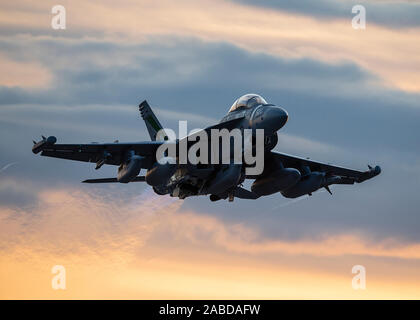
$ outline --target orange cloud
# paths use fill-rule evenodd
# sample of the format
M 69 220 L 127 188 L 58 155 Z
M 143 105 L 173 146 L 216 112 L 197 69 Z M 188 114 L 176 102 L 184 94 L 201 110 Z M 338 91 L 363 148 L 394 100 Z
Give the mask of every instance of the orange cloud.
M 65 189 L 42 192 L 39 197 L 39 204 L 32 208 L 17 210 L 3 207 L 1 211 L 0 238 L 1 247 L 0 264 L 1 298 L 236 298 L 418 298 L 418 245 L 405 245 L 395 242 L 384 244 L 372 244 L 354 235 L 340 235 L 317 241 L 268 241 L 263 239 L 260 233 L 249 226 L 224 223 L 212 216 L 182 211 L 182 201 L 167 197 L 158 197 L 149 189 L 137 198 L 130 201 L 114 199 L 111 195 Z M 366 264 L 368 278 L 366 291 L 354 291 L 351 286 L 351 267 L 355 264 Z M 51 267 L 57 264 L 65 266 L 67 273 L 67 290 L 57 291 L 51 289 Z M 383 257 L 394 258 L 384 268 Z
M 0 74 L 0 86 L 14 87 L 41 88 L 48 87 L 51 82 L 52 77 L 50 73 L 47 69 L 35 62 L 17 62 L 0 55 L 0 68 L 2 71 Z
M 410 91 L 420 91 L 420 44 L 418 40 L 420 32 L 418 28 L 398 30 L 376 25 L 367 20 L 367 29 L 363 31 L 351 29 L 351 13 L 347 19 L 325 20 L 263 8 L 246 6 L 223 0 L 208 0 L 202 1 L 182 0 L 175 2 L 167 0 L 156 2 L 127 0 L 117 4 L 109 1 L 74 1 L 62 4 L 67 8 L 68 31 L 84 32 L 97 31 L 117 41 L 138 42 L 155 35 L 170 35 L 199 37 L 208 41 L 226 41 L 255 52 L 262 52 L 289 58 L 314 58 L 329 63 L 348 61 L 354 62 L 378 76 L 382 82 L 388 86 Z M 6 12 L 0 15 L 0 25 L 19 28 L 26 27 L 50 29 L 50 9 L 54 3 L 50 2 L 35 3 L 22 0 L 19 5 L 27 10 L 14 10 L 5 7 Z M 59 35 L 66 36 L 66 30 Z

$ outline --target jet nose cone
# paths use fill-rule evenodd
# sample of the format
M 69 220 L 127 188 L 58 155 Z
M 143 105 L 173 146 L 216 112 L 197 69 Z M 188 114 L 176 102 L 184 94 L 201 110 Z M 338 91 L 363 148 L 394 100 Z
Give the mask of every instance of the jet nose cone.
M 279 115 L 280 121 L 279 119 L 280 128 L 284 126 L 287 122 L 288 120 L 288 116 L 289 118 L 287 111 L 284 109 L 280 107 L 277 107 L 281 110 L 279 111 L 280 113 L 280 117 Z
M 268 128 L 266 129 L 271 129 L 272 131 L 276 131 L 283 127 L 286 123 L 288 119 L 288 115 L 287 111 L 280 107 L 276 106 L 271 106 L 267 111 L 265 117 L 267 121 Z

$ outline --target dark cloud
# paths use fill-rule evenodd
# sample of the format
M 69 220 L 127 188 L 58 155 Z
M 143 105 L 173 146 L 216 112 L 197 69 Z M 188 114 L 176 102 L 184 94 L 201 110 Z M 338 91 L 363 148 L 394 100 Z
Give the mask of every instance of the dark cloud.
M 65 39 L 26 39 L 20 41 L 2 40 L 2 47 L 12 58 L 24 61 L 34 59 L 41 63 L 53 73 L 54 80 L 52 88 L 28 91 L 21 88 L 1 88 L 0 103 L 4 105 L 20 103 L 50 105 L 122 104 L 135 106 L 141 99 L 148 98 L 153 105 L 174 111 L 202 113 L 196 110 L 206 110 L 206 114 L 213 118 L 221 118 L 236 97 L 248 92 L 259 92 L 269 100 L 282 105 L 291 111 L 287 132 L 297 135 L 308 134 L 314 139 L 357 148 L 387 148 L 391 145 L 401 151 L 410 152 L 414 149 L 418 151 L 418 134 L 417 125 L 420 116 L 418 107 L 419 95 L 406 93 L 380 86 L 380 81 L 353 63 L 328 64 L 308 59 L 284 59 L 263 54 L 250 53 L 228 44 L 220 43 L 206 43 L 194 40 L 160 38 L 143 44 L 118 44 L 104 41 Z M 398 126 L 403 140 L 391 130 L 389 126 Z M 339 119 L 353 125 L 343 127 Z M 341 134 L 330 135 L 333 131 Z
M 357 1 L 347 0 L 345 1 L 323 0 L 316 1 L 306 0 L 295 1 L 291 0 L 282 1 L 270 0 L 255 1 L 249 0 L 232 0 L 236 2 L 254 6 L 259 6 L 281 10 L 315 17 L 320 19 L 325 18 L 329 19 L 346 18 L 350 21 L 355 14 L 352 13 L 352 7 L 356 5 L 363 5 L 366 9 L 366 13 L 367 23 L 371 22 L 383 25 L 390 28 L 399 28 L 420 27 L 420 3 L 403 1 Z
M 289 111 L 290 120 L 282 132 L 331 145 L 345 152 L 327 152 L 318 160 L 331 161 L 341 157 L 340 164 L 362 169 L 369 163 L 382 165 L 384 173 L 375 180 L 354 186 L 338 186 L 333 188 L 334 196 L 324 193 L 284 206 L 289 201 L 277 195 L 255 201 L 235 201 L 232 205 L 225 202 L 211 203 L 203 197 L 185 200 L 184 208 L 213 214 L 223 219 L 260 228 L 266 237 L 288 238 L 317 237 L 331 233 L 362 232 L 374 239 L 394 237 L 410 241 L 419 241 L 417 212 L 418 204 L 417 196 L 419 172 L 418 124 L 420 120 L 419 96 L 385 88 L 376 78 L 356 65 L 350 63 L 330 64 L 308 59 L 283 59 L 263 54 L 251 53 L 225 43 L 208 43 L 190 39 L 160 38 L 140 44 L 119 44 L 106 41 L 28 37 L 0 41 L 3 52 L 16 61 L 38 61 L 52 73 L 54 80 L 50 88 L 31 90 L 20 88 L 1 88 L 0 101 L 1 162 L 5 164 L 16 160 L 23 163 L 13 175 L 20 179 L 26 179 L 39 189 L 47 189 L 69 184 L 81 188 L 112 189 L 117 197 L 139 193 L 145 186 L 141 184 L 98 186 L 81 186 L 79 180 L 92 177 L 115 176 L 116 167 L 105 167 L 98 172 L 89 164 L 37 157 L 31 153 L 31 139 L 43 134 L 55 134 L 62 143 L 80 142 L 147 139 L 145 128 L 137 113 L 137 103 L 147 97 L 153 106 L 161 107 L 160 117 L 170 110 L 173 117 L 162 118 L 165 125 L 176 128 L 175 117 L 191 114 L 216 119 L 221 118 L 235 98 L 247 92 L 258 92 L 270 101 L 281 105 Z M 312 156 L 303 146 L 299 155 Z M 277 149 L 288 151 L 280 144 Z

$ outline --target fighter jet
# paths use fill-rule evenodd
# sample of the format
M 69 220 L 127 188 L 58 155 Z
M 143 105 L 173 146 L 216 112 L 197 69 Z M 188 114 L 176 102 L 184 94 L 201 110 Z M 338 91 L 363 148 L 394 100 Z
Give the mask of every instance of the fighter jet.
M 332 195 L 330 186 L 336 184 L 348 184 L 361 183 L 378 175 L 381 171 L 380 166 L 370 167 L 365 171 L 355 170 L 282 153 L 273 150 L 278 141 L 278 132 L 288 121 L 288 113 L 282 107 L 268 103 L 258 94 L 246 94 L 235 101 L 228 112 L 219 123 L 202 130 L 209 132 L 213 129 L 238 129 L 242 132 L 246 129 L 254 130 L 263 129 L 263 148 L 264 164 L 263 171 L 258 175 L 247 174 L 246 169 L 249 165 L 245 163 L 239 164 L 231 162 L 225 163 L 180 163 L 179 156 L 163 164 L 157 157 L 157 149 L 164 144 L 172 143 L 179 149 L 181 139 L 169 141 L 167 136 L 157 140 L 157 136 L 165 131 L 146 100 L 140 103 L 139 112 L 146 125 L 151 141 L 124 143 L 116 141 L 112 143 L 68 144 L 56 144 L 57 140 L 53 135 L 38 142 L 34 141 L 33 153 L 49 157 L 96 163 L 95 170 L 105 165 L 118 166 L 117 177 L 85 180 L 84 183 L 118 183 L 146 182 L 158 195 L 168 195 L 184 199 L 191 196 L 208 195 L 211 201 L 239 198 L 244 199 L 257 199 L 263 196 L 279 193 L 288 198 L 295 198 L 313 193 L 323 187 Z M 253 179 L 250 191 L 243 187 L 244 179 Z M 139 175 L 142 169 L 146 170 L 146 175 Z M 187 148 L 195 144 L 188 141 Z

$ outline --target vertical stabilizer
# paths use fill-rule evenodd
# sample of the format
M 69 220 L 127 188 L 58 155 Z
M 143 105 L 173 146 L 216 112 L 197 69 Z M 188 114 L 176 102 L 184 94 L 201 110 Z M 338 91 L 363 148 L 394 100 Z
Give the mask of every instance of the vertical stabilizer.
M 159 121 L 153 112 L 150 106 L 146 100 L 140 103 L 139 108 L 139 109 L 141 116 L 145 122 L 148 131 L 151 139 L 152 141 L 156 141 L 156 136 L 159 130 L 163 129 L 163 128 Z

